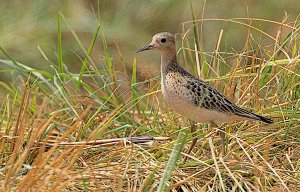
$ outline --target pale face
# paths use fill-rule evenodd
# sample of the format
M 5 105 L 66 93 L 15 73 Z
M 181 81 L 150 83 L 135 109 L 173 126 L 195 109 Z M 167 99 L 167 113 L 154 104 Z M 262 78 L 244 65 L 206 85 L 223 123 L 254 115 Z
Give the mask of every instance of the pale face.
M 153 49 L 158 49 L 156 50 L 162 51 L 168 49 L 175 49 L 175 39 L 174 35 L 168 32 L 160 32 L 162 33 L 158 33 L 153 36 L 152 41 L 150 44 L 137 51 L 137 53 L 140 52 Z

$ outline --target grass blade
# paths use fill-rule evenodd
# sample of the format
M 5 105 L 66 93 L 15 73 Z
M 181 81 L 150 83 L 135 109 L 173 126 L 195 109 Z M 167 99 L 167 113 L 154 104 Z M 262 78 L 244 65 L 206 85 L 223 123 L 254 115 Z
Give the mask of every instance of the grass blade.
M 164 172 L 159 185 L 157 192 L 162 192 L 166 191 L 165 189 L 173 171 L 179 158 L 184 145 L 186 143 L 187 135 L 188 135 L 187 130 L 183 130 L 185 131 L 180 132 L 178 136 L 175 144 L 173 148 L 172 152 L 170 156 Z
M 58 40 L 57 38 L 58 44 L 58 59 L 59 73 L 63 73 L 63 69 L 62 54 L 62 40 L 61 25 L 61 17 L 59 13 L 58 16 L 58 30 L 57 28 L 58 32 L 57 31 Z

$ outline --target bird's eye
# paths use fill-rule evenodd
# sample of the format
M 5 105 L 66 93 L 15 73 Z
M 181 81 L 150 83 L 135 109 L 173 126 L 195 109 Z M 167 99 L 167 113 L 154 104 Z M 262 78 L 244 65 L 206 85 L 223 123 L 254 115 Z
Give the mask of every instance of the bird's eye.
M 165 43 L 166 42 L 166 38 L 162 38 L 161 41 L 161 43 Z

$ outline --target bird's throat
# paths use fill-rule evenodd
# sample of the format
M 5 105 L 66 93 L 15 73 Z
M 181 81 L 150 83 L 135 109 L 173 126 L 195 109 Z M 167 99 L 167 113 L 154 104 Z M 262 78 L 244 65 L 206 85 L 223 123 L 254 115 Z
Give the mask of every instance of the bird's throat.
M 161 51 L 161 71 L 162 75 L 167 73 L 168 72 L 170 68 L 172 68 L 176 65 L 178 65 L 177 59 L 176 50 L 171 50 L 167 51 Z

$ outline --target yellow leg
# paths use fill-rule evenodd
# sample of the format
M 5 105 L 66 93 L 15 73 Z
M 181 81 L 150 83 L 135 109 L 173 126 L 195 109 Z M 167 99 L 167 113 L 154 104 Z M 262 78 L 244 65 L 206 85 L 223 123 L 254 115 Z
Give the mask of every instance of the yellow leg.
M 191 122 L 191 133 L 193 138 L 194 136 L 194 139 L 193 139 L 191 144 L 188 149 L 186 153 L 187 154 L 189 155 L 191 152 L 193 148 L 197 142 L 197 138 L 195 133 L 196 129 L 196 127 L 195 122 Z M 189 156 L 185 156 L 183 160 L 183 163 L 185 163 L 188 157 Z
M 220 132 L 219 130 L 219 134 L 221 138 L 222 152 L 223 157 L 226 153 L 225 140 L 225 133 L 222 129 Z
M 226 140 L 225 135 L 226 137 L 225 132 L 226 131 L 222 129 L 223 130 L 219 130 L 219 134 L 221 139 L 222 151 L 222 152 L 223 157 L 226 153 Z M 211 122 L 211 125 L 219 128 L 220 129 L 221 129 L 217 124 L 213 122 Z

